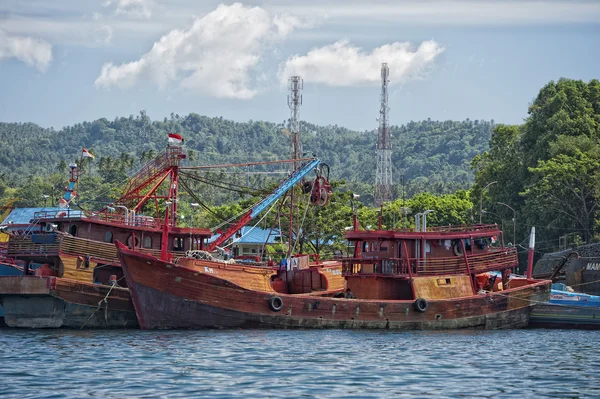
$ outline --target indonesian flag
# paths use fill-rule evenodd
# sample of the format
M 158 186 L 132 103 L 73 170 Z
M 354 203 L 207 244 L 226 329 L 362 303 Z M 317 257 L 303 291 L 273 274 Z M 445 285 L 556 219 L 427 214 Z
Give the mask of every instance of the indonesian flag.
M 184 140 L 182 136 L 178 134 L 172 133 L 168 133 L 168 142 L 171 144 L 183 144 Z
M 87 158 L 85 157 L 92 158 L 93 160 L 94 156 L 94 155 L 90 153 L 87 149 L 83 148 L 82 153 L 82 157 Z

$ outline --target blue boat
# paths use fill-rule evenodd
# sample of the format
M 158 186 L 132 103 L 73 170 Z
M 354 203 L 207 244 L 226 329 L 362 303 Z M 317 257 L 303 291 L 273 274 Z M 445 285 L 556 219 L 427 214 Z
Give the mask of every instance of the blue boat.
M 531 314 L 529 327 L 544 328 L 562 328 L 591 329 L 600 329 L 600 296 L 592 295 L 569 291 L 566 285 L 561 283 L 554 283 L 552 287 L 550 299 L 547 304 L 539 304 L 534 307 Z
M 0 276 L 13 276 L 22 275 L 24 270 L 20 267 L 13 264 L 6 263 L 0 262 Z M 4 326 L 4 315 L 1 304 L 0 306 L 0 326 Z

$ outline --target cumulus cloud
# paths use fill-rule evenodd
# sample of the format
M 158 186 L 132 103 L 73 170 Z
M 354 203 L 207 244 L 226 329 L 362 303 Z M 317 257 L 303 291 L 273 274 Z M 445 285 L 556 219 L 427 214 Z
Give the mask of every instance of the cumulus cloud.
M 150 18 L 152 14 L 151 11 L 151 0 L 106 0 L 104 4 L 105 8 L 115 3 L 116 7 L 115 13 L 125 15 L 129 17 L 142 19 L 145 18 Z
M 380 84 L 380 70 L 382 62 L 387 62 L 390 70 L 391 84 L 397 84 L 413 78 L 419 77 L 426 68 L 432 64 L 437 56 L 445 50 L 435 41 L 425 41 L 415 48 L 409 42 L 396 42 L 378 47 L 369 53 L 365 52 L 360 48 L 352 45 L 346 40 L 341 40 L 333 44 L 311 50 L 305 55 L 296 55 L 288 59 L 280 69 L 279 76 L 281 82 L 286 83 L 289 76 L 294 75 L 300 75 L 308 82 L 322 83 L 331 86 L 355 86 L 375 84 Z
M 0 28 L 0 60 L 10 58 L 15 58 L 27 64 L 36 68 L 40 71 L 44 72 L 52 60 L 52 45 L 46 41 L 24 36 L 10 35 L 5 31 Z
M 221 5 L 211 12 L 194 20 L 192 26 L 186 30 L 172 30 L 155 42 L 151 50 L 145 54 L 138 60 L 118 65 L 107 63 L 103 65 L 100 75 L 95 82 L 96 87 L 130 87 L 141 79 L 147 79 L 163 88 L 175 82 L 186 88 L 193 89 L 201 93 L 215 97 L 249 99 L 258 93 L 252 86 L 251 72 L 255 70 L 265 51 L 275 43 L 291 33 L 295 28 L 301 25 L 301 21 L 291 16 L 279 15 L 272 16 L 261 7 L 249 7 L 236 3 L 230 6 Z

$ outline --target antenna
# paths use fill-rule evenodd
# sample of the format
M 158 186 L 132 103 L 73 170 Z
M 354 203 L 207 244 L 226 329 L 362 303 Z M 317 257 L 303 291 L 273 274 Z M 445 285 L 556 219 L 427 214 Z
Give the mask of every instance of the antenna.
M 392 167 L 391 156 L 392 152 L 391 139 L 391 135 L 388 118 L 389 107 L 388 106 L 388 94 L 389 70 L 387 62 L 383 62 L 381 69 L 381 91 L 379 125 L 377 136 L 376 152 L 377 158 L 377 165 L 374 192 L 374 205 L 379 206 L 392 199 Z
M 302 103 L 302 96 L 300 92 L 303 88 L 303 79 L 299 76 L 291 76 L 289 79 L 289 87 L 290 93 L 288 96 L 288 105 L 291 111 L 290 125 L 290 129 L 292 141 L 292 159 L 296 160 L 301 158 L 302 151 L 299 134 L 300 134 L 299 110 Z M 294 171 L 299 167 L 298 163 L 294 161 Z

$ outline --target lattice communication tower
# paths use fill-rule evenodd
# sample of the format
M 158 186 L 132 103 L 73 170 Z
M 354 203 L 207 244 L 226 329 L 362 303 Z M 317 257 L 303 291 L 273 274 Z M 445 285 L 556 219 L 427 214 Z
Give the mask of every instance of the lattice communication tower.
M 389 69 L 387 63 L 383 61 L 381 69 L 381 94 L 379 124 L 376 147 L 377 161 L 377 165 L 374 192 L 374 202 L 375 206 L 379 206 L 392 199 L 392 163 L 391 158 L 392 152 L 391 135 L 388 117 L 389 110 L 388 103 L 388 95 Z
M 289 87 L 290 93 L 288 96 L 288 105 L 291 111 L 290 126 L 290 130 L 292 142 L 292 159 L 300 159 L 302 154 L 301 144 L 299 135 L 300 134 L 299 110 L 302 103 L 302 96 L 300 93 L 303 88 L 303 79 L 299 76 L 291 76 L 289 79 Z M 299 165 L 294 162 L 294 169 L 297 169 Z

